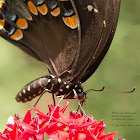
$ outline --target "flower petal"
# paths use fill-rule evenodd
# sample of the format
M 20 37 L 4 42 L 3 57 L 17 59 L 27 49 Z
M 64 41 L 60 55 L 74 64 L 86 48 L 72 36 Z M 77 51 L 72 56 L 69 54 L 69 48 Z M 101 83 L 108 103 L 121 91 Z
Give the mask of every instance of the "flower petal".
M 13 131 L 12 132 L 12 139 L 10 140 L 18 140 L 18 123 L 15 122 Z
M 118 132 L 114 132 L 112 133 L 106 134 L 99 137 L 98 138 L 99 140 L 106 139 L 110 138 L 115 136 Z
M 97 137 L 101 136 L 102 134 L 103 136 L 103 133 L 105 130 L 106 125 L 105 124 L 103 125 L 99 128 L 99 132 Z
M 86 123 L 78 127 L 81 128 L 87 127 L 91 125 L 91 126 L 95 125 L 95 127 L 97 123 L 98 125 L 97 120 L 94 120 L 96 121 Z
M 0 136 L 0 140 L 8 140 L 8 138 L 6 138 L 1 135 Z
M 14 118 L 11 116 L 10 116 L 7 121 L 6 124 L 7 126 L 13 129 L 14 127 Z
M 33 109 L 38 116 L 48 121 L 50 118 L 50 117 L 39 110 L 37 108 L 33 107 Z
M 29 108 L 28 110 L 24 117 L 23 122 L 29 124 L 31 121 L 31 112 Z
M 98 134 L 100 126 L 104 125 L 103 124 L 103 120 L 101 120 L 97 125 L 94 131 L 94 135 L 96 136 Z
M 37 133 L 37 130 L 34 130 L 33 127 L 23 122 L 17 120 L 17 121 L 20 125 L 21 126 L 25 129 L 27 130 L 25 131 L 35 134 L 33 133 Z
M 85 138 L 87 138 L 87 134 L 85 133 L 78 133 L 74 138 L 74 140 L 89 140 Z
M 65 131 L 63 131 L 57 130 L 58 134 L 63 138 L 61 139 L 68 139 L 69 137 L 69 133 Z
M 68 124 L 73 122 L 73 120 L 69 117 L 63 113 L 61 111 L 59 114 L 62 119 L 64 122 L 65 123 L 67 123 Z

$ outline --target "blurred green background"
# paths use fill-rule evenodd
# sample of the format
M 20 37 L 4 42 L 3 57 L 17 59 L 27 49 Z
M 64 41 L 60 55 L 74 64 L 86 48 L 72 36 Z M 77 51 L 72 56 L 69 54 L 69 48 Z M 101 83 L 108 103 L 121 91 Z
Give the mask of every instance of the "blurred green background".
M 135 92 L 130 94 L 115 93 L 109 92 L 92 92 L 88 93 L 87 106 L 88 115 L 92 114 L 94 118 L 100 121 L 102 118 L 107 126 L 106 127 L 106 133 L 111 132 L 118 131 L 117 137 L 121 136 L 127 140 L 139 139 L 140 135 L 140 93 L 140 52 L 140 0 L 122 0 L 121 7 L 120 15 L 117 30 L 114 39 L 110 48 L 106 56 L 97 70 L 83 85 L 85 90 L 90 89 L 101 89 L 105 84 L 107 90 L 126 91 L 130 91 L 133 87 L 137 87 Z M 13 114 L 18 113 L 23 116 L 29 107 L 30 109 L 36 100 L 36 99 L 29 103 L 24 104 L 16 102 L 15 97 L 19 90 L 25 85 L 36 78 L 48 74 L 46 67 L 41 63 L 28 56 L 18 49 L 9 43 L 0 38 L 0 131 L 4 130 L 7 119 L 10 115 L 15 115 Z M 112 116 L 112 112 L 120 112 L 124 113 L 128 112 L 132 113 L 133 112 L 137 113 L 132 115 L 134 120 L 113 120 Z M 40 101 L 37 107 L 43 111 L 47 109 L 47 104 L 50 103 L 51 98 L 49 94 L 46 94 L 44 98 Z M 76 101 L 69 100 L 70 104 L 69 109 L 71 110 L 76 109 L 75 104 L 77 105 Z M 65 100 L 63 103 L 67 102 Z

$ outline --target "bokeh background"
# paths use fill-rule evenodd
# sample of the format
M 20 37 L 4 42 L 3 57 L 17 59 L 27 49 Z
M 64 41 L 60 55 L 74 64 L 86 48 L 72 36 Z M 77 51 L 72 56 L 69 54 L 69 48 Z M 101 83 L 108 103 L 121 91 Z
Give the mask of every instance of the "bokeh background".
M 127 91 L 132 90 L 136 85 L 136 92 L 129 94 L 116 93 L 108 92 L 92 92 L 88 93 L 87 106 L 88 115 L 92 114 L 99 122 L 102 118 L 107 126 L 105 133 L 111 132 L 118 131 L 117 137 L 121 136 L 127 140 L 139 139 L 140 135 L 140 70 L 140 0 L 122 0 L 121 7 L 120 15 L 117 30 L 114 39 L 110 48 L 106 56 L 97 70 L 83 85 L 85 90 L 90 89 L 101 89 L 105 84 L 107 90 L 123 91 Z M 21 51 L 17 48 L 4 40 L 0 37 L 0 131 L 4 130 L 7 119 L 10 115 L 13 115 L 18 112 L 20 116 L 24 115 L 28 108 L 32 107 L 36 100 L 36 99 L 29 103 L 24 104 L 16 102 L 15 97 L 19 90 L 25 85 L 31 81 L 41 76 L 48 74 L 47 68 L 41 63 L 28 56 Z M 133 120 L 120 120 L 120 121 L 112 119 L 112 112 L 133 113 Z M 47 105 L 51 100 L 51 96 L 48 92 L 39 103 L 38 107 L 40 110 L 47 111 Z M 70 103 L 69 110 L 76 110 L 75 106 L 77 105 L 76 101 L 69 100 Z M 66 102 L 64 100 L 62 104 Z

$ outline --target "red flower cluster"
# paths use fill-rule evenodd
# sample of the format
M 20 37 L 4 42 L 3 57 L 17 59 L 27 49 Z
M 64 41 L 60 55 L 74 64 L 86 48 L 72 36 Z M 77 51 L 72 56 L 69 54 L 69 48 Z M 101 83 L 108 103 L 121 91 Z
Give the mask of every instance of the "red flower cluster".
M 118 137 L 117 140 L 126 140 L 121 138 L 123 137 Z
M 70 116 L 69 117 L 64 114 L 65 111 L 69 103 L 67 102 L 65 106 L 60 110 L 60 106 L 54 107 L 53 105 L 49 105 L 49 110 L 47 115 L 35 108 L 33 108 L 38 117 L 37 117 L 32 118 L 30 110 L 28 110 L 22 122 L 19 120 L 19 116 L 16 114 L 14 119 L 11 115 L 6 124 L 9 128 L 6 128 L 3 133 L 0 133 L 0 140 L 44 140 L 44 134 L 46 133 L 48 136 L 49 140 L 114 140 L 113 137 L 118 133 L 116 132 L 111 133 L 107 134 L 104 134 L 105 128 L 106 127 L 103 121 L 97 122 L 95 119 L 94 121 L 92 116 L 83 116 L 81 113 L 77 114 L 77 112 L 70 112 Z

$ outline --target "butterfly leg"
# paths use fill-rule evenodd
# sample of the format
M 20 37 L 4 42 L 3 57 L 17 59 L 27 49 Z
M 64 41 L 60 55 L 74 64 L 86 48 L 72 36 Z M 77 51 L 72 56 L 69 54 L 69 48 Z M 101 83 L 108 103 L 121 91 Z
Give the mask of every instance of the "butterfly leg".
M 77 113 L 79 111 L 80 107 L 78 104 Z M 83 106 L 83 101 L 80 101 L 81 106 Z
M 56 105 L 54 94 L 53 92 L 52 95 L 54 106 Z
M 75 95 L 80 108 L 81 108 L 82 111 L 84 115 L 86 115 L 85 111 L 84 111 L 80 101 L 79 102 L 78 96 L 74 88 L 73 91 Z M 78 110 L 79 110 L 79 109 L 78 108 Z
M 37 107 L 36 106 L 43 95 L 46 91 L 45 89 L 40 95 L 38 99 L 34 105 L 33 106 L 33 107 Z M 31 108 L 31 110 L 32 110 L 32 109 Z

